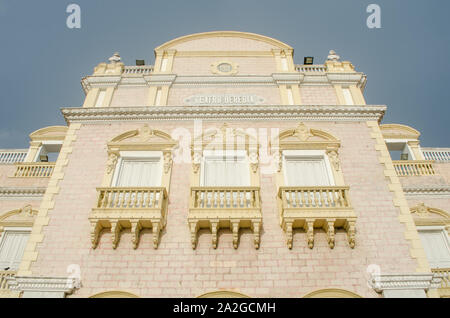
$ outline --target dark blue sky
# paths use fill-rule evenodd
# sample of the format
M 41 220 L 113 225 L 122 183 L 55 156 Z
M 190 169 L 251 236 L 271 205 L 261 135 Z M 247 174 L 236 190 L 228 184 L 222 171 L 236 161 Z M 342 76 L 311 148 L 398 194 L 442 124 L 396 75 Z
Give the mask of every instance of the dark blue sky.
M 383 123 L 400 123 L 409 125 L 422 132 L 422 146 L 449 147 L 450 56 L 449 26 L 450 0 L 411 1 L 403 0 L 316 0 L 312 1 L 290 0 L 169 0 L 163 1 L 125 0 L 79 0 L 75 1 L 49 0 L 34 1 L 12 0 L 0 0 L 0 59 L 2 75 L 0 79 L 0 148 L 28 148 L 28 134 L 37 129 L 51 125 L 65 124 L 59 107 L 80 107 L 85 98 L 80 85 L 81 78 L 92 73 L 93 67 L 118 51 L 126 64 L 133 65 L 136 59 L 145 59 L 148 65 L 154 62 L 153 49 L 164 42 L 186 34 L 218 30 L 233 30 L 257 33 L 276 38 L 295 48 L 295 63 L 302 63 L 303 56 L 315 56 L 315 63 L 323 63 L 330 49 L 335 49 L 343 59 L 351 61 L 357 69 L 369 75 L 365 95 L 368 104 L 385 104 L 389 107 Z M 76 2 L 82 9 L 82 28 L 77 31 L 66 28 L 66 6 Z M 368 29 L 366 25 L 366 8 L 371 2 L 381 6 L 382 29 Z

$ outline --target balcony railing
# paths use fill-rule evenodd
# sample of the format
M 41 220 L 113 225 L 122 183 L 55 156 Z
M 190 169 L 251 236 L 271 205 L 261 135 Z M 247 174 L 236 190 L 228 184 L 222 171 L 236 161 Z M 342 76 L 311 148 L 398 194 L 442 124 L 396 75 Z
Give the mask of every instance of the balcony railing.
M 30 162 L 32 163 L 17 163 L 16 173 L 15 171 L 14 177 L 21 178 L 49 178 L 52 174 L 56 163 L 54 163 Z
M 192 246 L 195 250 L 197 243 L 197 233 L 199 228 L 210 228 L 212 232 L 212 244 L 215 249 L 217 246 L 217 233 L 220 228 L 230 228 L 233 233 L 233 244 L 234 248 L 238 248 L 238 233 L 240 228 L 252 228 L 254 235 L 254 240 L 255 248 L 259 248 L 260 236 L 260 230 L 262 219 L 259 187 L 191 187 L 190 207 L 188 221 L 190 226 Z
M 433 160 L 437 162 L 450 162 L 450 148 L 421 148 L 423 154 L 426 160 Z
M 124 74 L 129 74 L 146 75 L 152 73 L 154 69 L 154 66 L 152 65 L 146 65 L 142 66 L 125 66 L 124 70 Z
M 280 215 L 282 226 L 286 233 L 288 247 L 292 248 L 293 235 L 292 228 L 302 228 L 306 230 L 308 246 L 313 249 L 314 243 L 314 228 L 324 228 L 327 234 L 328 245 L 334 249 L 335 242 L 334 238 L 335 228 L 343 227 L 347 231 L 349 244 L 352 249 L 355 245 L 355 228 L 356 216 L 351 205 L 349 197 L 349 187 L 339 186 L 321 186 L 319 187 L 280 187 L 278 194 L 280 202 Z
M 326 66 L 322 65 L 295 65 L 295 70 L 299 72 L 312 73 L 322 73 L 326 72 Z
M 16 273 L 15 271 L 0 271 L 0 291 L 7 290 L 8 290 L 8 287 L 7 278 L 12 277 L 14 277 Z
M 397 161 L 393 161 L 394 168 L 398 176 L 421 176 L 436 175 L 433 167 L 433 161 L 421 160 L 401 160 Z
M 104 228 L 111 228 L 113 235 L 113 248 L 116 248 L 120 239 L 120 233 L 122 228 L 131 228 L 133 248 L 137 248 L 139 241 L 139 233 L 142 228 L 151 228 L 153 231 L 153 242 L 154 248 L 157 248 L 159 241 L 159 233 L 165 226 L 167 210 L 167 190 L 163 187 L 112 187 L 108 188 L 98 188 L 98 197 L 96 206 L 92 211 L 89 219 L 91 223 L 91 239 L 93 248 L 97 247 L 100 231 Z
M 436 276 L 440 277 L 441 279 L 441 284 L 438 290 L 441 297 L 450 297 L 450 268 L 435 268 L 437 269 L 432 269 L 432 272 L 436 274 Z
M 0 164 L 11 164 L 21 162 L 23 162 L 26 156 L 28 151 L 27 149 L 22 149 L 24 150 L 0 150 Z

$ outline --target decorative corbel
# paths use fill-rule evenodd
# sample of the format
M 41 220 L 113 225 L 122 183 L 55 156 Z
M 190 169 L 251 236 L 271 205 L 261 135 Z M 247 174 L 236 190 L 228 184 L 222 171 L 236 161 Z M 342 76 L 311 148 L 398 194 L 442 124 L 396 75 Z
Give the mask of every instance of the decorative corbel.
M 327 219 L 324 224 L 324 230 L 326 231 L 327 235 L 327 241 L 329 245 L 330 248 L 333 249 L 335 245 L 335 230 L 334 226 L 335 220 L 333 219 Z
M 92 222 L 91 220 L 91 239 L 92 247 L 94 250 L 98 246 L 99 236 L 102 228 L 99 222 L 98 221 Z
M 152 224 L 153 244 L 154 249 L 157 249 L 159 244 L 160 230 L 161 230 L 159 222 L 156 222 Z
M 211 221 L 211 225 L 212 239 L 212 245 L 215 250 L 217 248 L 218 238 L 218 220 L 216 221 Z
M 260 234 L 261 222 L 257 221 L 253 221 L 252 224 L 253 224 L 253 228 L 254 240 L 255 249 L 259 249 L 260 243 Z
M 355 238 L 356 234 L 356 230 L 355 221 L 349 221 L 348 223 L 347 221 L 346 227 L 347 235 L 349 244 L 352 249 L 355 247 L 356 242 Z
M 236 249 L 238 248 L 239 234 L 239 221 L 232 221 L 232 229 L 233 241 L 233 245 L 234 249 Z
M 136 249 L 137 249 L 139 242 L 140 235 L 140 231 L 142 227 L 139 221 L 132 221 L 131 224 L 131 229 L 133 248 Z
M 293 243 L 293 231 L 292 226 L 293 226 L 292 222 L 286 222 L 285 227 L 286 237 L 287 245 L 289 249 L 292 249 Z
M 111 227 L 112 239 L 113 249 L 116 249 L 120 240 L 120 234 L 122 227 L 118 221 L 111 221 Z
M 189 224 L 191 235 L 191 240 L 192 248 L 195 249 L 196 249 L 197 241 L 197 239 L 198 223 L 195 221 L 191 222 L 189 222 Z
M 314 135 L 310 132 L 312 131 L 303 123 L 301 121 L 295 130 L 294 130 L 292 135 L 296 137 L 301 141 L 304 142 L 308 140 L 309 138 L 313 136 Z
M 304 225 L 304 229 L 306 233 L 307 239 L 307 243 L 309 248 L 312 249 L 314 246 L 314 221 L 312 220 L 306 220 Z
M 337 150 L 333 150 L 328 150 L 327 153 L 329 159 L 331 164 L 332 164 L 335 170 L 338 171 L 340 170 L 340 162 Z
M 163 153 L 164 159 L 164 172 L 165 174 L 169 173 L 170 170 L 172 166 L 173 162 L 172 156 L 172 152 L 170 151 L 166 151 Z
M 282 154 L 281 150 L 277 149 L 278 150 L 275 150 L 273 155 L 275 163 L 276 163 L 277 171 L 277 172 L 281 172 L 282 168 Z

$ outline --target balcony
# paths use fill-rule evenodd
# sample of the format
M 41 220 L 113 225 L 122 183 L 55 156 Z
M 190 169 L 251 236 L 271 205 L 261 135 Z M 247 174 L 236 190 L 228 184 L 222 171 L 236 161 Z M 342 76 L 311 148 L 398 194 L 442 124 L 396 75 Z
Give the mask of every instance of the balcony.
M 153 72 L 154 68 L 154 66 L 152 65 L 145 65 L 141 66 L 125 66 L 124 69 L 123 74 L 128 75 L 147 75 Z
M 197 233 L 200 228 L 209 228 L 212 233 L 212 244 L 214 249 L 217 248 L 218 238 L 218 230 L 221 228 L 230 228 L 233 235 L 233 245 L 236 250 L 238 246 L 240 228 L 249 228 L 253 231 L 255 248 L 258 249 L 260 242 L 260 230 L 262 222 L 262 218 L 259 187 L 191 187 L 190 206 L 188 220 L 191 232 L 191 243 L 194 250 L 197 244 Z
M 20 178 L 51 178 L 55 165 L 55 163 L 39 162 L 31 162 L 29 163 L 16 163 L 16 171 L 13 177 Z
M 399 177 L 410 176 L 425 176 L 436 175 L 433 166 L 434 161 L 426 160 L 399 160 L 397 161 L 393 161 L 394 168 L 396 172 Z
M 437 162 L 450 162 L 450 148 L 424 148 L 422 147 L 421 149 L 424 156 L 426 160 L 433 160 Z
M 10 290 L 8 284 L 7 279 L 11 277 L 11 278 L 15 276 L 17 272 L 13 271 L 0 271 L 0 298 L 14 297 L 14 292 Z
M 304 73 L 325 73 L 327 70 L 325 65 L 295 65 L 295 69 L 297 72 Z
M 144 228 L 150 228 L 153 232 L 153 247 L 156 249 L 159 243 L 159 234 L 166 224 L 167 206 L 168 202 L 167 197 L 167 192 L 165 187 L 128 188 L 111 187 L 109 188 L 98 188 L 98 198 L 96 207 L 92 209 L 89 219 L 91 224 L 91 242 L 94 249 L 97 247 L 100 233 L 103 228 L 110 228 L 113 234 L 112 238 L 113 248 L 117 248 L 120 238 L 121 229 L 131 228 L 133 248 L 137 249 L 139 242 L 140 230 Z
M 278 194 L 280 205 L 280 210 L 281 224 L 287 236 L 287 244 L 290 249 L 292 248 L 293 236 L 293 228 L 303 228 L 307 235 L 307 241 L 309 248 L 313 249 L 314 243 L 314 228 L 323 228 L 327 234 L 327 240 L 330 248 L 334 248 L 335 242 L 335 228 L 343 228 L 347 231 L 348 243 L 352 249 L 355 245 L 355 229 L 356 215 L 351 205 L 348 192 L 350 187 L 336 186 L 327 186 L 325 187 L 280 187 Z
M 442 279 L 440 287 L 438 289 L 439 295 L 440 293 L 440 297 L 445 298 L 446 298 L 450 297 L 450 268 L 435 268 L 437 269 L 432 269 L 432 272 Z
M 20 162 L 23 162 L 27 154 L 28 150 L 26 149 L 21 149 L 19 150 L 0 150 L 0 164 L 12 164 Z

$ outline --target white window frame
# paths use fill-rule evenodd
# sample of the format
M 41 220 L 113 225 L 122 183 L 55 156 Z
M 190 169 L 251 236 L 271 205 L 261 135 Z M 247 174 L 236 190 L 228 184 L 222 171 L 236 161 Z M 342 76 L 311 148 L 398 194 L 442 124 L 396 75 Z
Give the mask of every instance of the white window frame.
M 335 186 L 335 182 L 332 169 L 329 160 L 328 156 L 324 150 L 284 150 L 282 153 L 282 164 L 284 168 L 283 170 L 283 174 L 286 186 L 291 186 L 287 183 L 289 183 L 287 173 L 287 162 L 286 157 L 290 158 L 301 159 L 320 159 L 324 160 L 325 165 L 328 179 L 331 186 Z
M 450 255 L 450 239 L 446 230 L 445 226 L 417 226 L 417 231 L 420 232 L 441 232 L 442 236 L 448 252 Z M 432 262 L 432 260 L 428 260 L 432 268 L 448 268 L 449 264 L 448 263 L 442 264 Z
M 28 233 L 29 237 L 28 236 L 28 240 L 31 235 L 32 229 L 31 227 L 4 227 L 4 229 L 0 237 L 0 251 L 4 248 L 5 240 L 5 238 L 8 232 L 21 232 Z M 12 270 L 17 270 L 17 268 L 13 269 L 9 269 Z M 0 271 L 4 270 L 2 269 L 4 268 L 0 268 Z M 24 254 L 25 252 L 26 247 L 25 245 Z M 23 259 L 23 254 L 22 257 Z
M 200 180 L 200 186 L 205 186 L 205 161 L 209 158 L 219 159 L 224 157 L 235 157 L 242 158 L 244 162 L 248 168 L 247 178 L 245 183 L 249 186 L 251 185 L 250 170 L 250 163 L 247 150 L 205 150 L 204 149 L 203 153 L 200 170 L 201 175 Z
M 112 186 L 117 187 L 117 184 L 120 174 L 123 160 L 138 160 L 155 159 L 159 159 L 159 165 L 158 174 L 160 178 L 159 186 L 162 186 L 163 168 L 163 155 L 162 151 L 121 151 L 120 154 L 119 159 L 117 162 L 116 166 L 112 180 Z
M 40 160 L 40 156 L 42 155 L 46 155 L 49 153 L 58 152 L 56 151 L 48 151 L 48 148 L 52 148 L 59 147 L 59 152 L 60 152 L 62 148 L 63 142 L 62 140 L 48 140 L 46 141 L 42 141 L 42 144 L 36 154 L 33 160 L 35 162 L 39 162 Z

